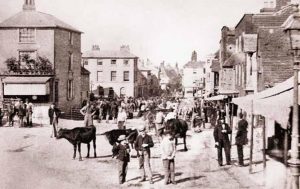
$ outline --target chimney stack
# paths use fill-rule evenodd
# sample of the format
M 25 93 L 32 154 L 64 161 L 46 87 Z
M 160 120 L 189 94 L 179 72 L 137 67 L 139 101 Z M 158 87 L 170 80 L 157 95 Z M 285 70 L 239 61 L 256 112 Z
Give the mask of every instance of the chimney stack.
M 35 0 L 24 0 L 23 11 L 32 11 L 36 10 L 35 5 Z
M 196 51 L 193 51 L 191 59 L 192 62 L 197 62 L 197 55 Z
M 120 48 L 121 53 L 122 52 L 125 52 L 130 53 L 130 49 L 129 45 L 122 45 Z
M 100 51 L 100 49 L 99 45 L 93 45 L 92 48 L 93 51 Z

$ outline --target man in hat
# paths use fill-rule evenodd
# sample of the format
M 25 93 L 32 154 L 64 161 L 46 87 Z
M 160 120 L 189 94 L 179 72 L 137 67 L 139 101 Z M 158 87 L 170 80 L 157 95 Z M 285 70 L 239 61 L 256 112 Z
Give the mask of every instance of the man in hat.
M 150 184 L 153 184 L 151 167 L 150 164 L 150 148 L 154 146 L 154 144 L 151 136 L 147 135 L 145 130 L 145 126 L 141 126 L 138 130 L 139 130 L 139 134 L 135 142 L 135 148 L 137 152 L 137 155 L 139 159 L 139 168 L 141 172 L 141 182 L 146 180 L 145 173 L 145 167 L 147 167 L 148 174 L 147 174 L 149 178 Z
M 230 152 L 231 144 L 230 146 L 229 134 L 233 133 L 232 132 L 231 129 L 227 123 L 225 123 L 225 116 L 222 116 L 218 125 L 214 128 L 214 132 L 215 146 L 217 148 L 218 152 L 218 162 L 220 166 L 223 166 L 222 157 L 222 149 L 224 148 L 226 159 L 227 165 L 231 165 Z
M 175 185 L 176 184 L 175 179 L 175 163 L 174 158 L 175 160 L 176 147 L 174 138 L 171 136 L 170 132 L 165 132 L 164 135 L 163 139 L 161 143 L 161 155 L 163 163 L 163 165 L 165 173 L 165 185 L 171 183 Z
M 248 141 L 247 136 L 247 131 L 248 123 L 244 117 L 243 113 L 241 113 L 239 114 L 240 120 L 238 123 L 238 127 L 236 135 L 236 142 L 237 150 L 238 154 L 239 166 L 244 166 L 243 153 L 243 145 L 246 145 Z
M 126 180 L 126 176 L 127 172 L 128 163 L 130 160 L 130 149 L 127 141 L 125 135 L 120 135 L 118 138 L 118 144 L 114 145 L 112 150 L 113 154 L 116 154 L 116 156 L 115 156 L 118 161 L 119 183 L 119 184 L 123 184 Z

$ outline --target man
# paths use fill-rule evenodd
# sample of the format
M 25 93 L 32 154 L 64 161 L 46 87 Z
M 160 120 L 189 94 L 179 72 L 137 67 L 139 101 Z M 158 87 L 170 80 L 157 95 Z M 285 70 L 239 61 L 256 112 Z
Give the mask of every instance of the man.
M 130 160 L 130 149 L 127 141 L 125 135 L 120 135 L 118 139 L 118 142 L 119 144 L 114 145 L 112 150 L 113 154 L 116 154 L 116 159 L 118 159 L 118 163 L 119 179 L 119 184 L 123 184 L 126 180 L 126 176 L 127 172 L 128 163 Z
M 154 146 L 154 144 L 151 136 L 147 135 L 145 131 L 145 126 L 143 126 L 139 128 L 139 134 L 135 142 L 135 148 L 137 152 L 137 155 L 139 159 L 139 168 L 141 172 L 141 178 L 140 182 L 145 181 L 145 165 L 147 168 L 148 174 L 147 174 L 149 178 L 150 184 L 153 184 L 151 167 L 150 164 L 150 148 Z
M 247 136 L 247 132 L 248 122 L 244 119 L 244 115 L 241 113 L 239 114 L 240 120 L 238 123 L 238 126 L 236 136 L 236 141 L 238 157 L 239 162 L 239 166 L 244 166 L 243 155 L 243 145 L 246 145 L 248 141 Z
M 57 132 L 58 128 L 57 129 L 58 123 L 58 119 L 61 113 L 61 111 L 56 107 L 54 103 L 52 103 L 48 111 L 48 115 L 50 119 L 50 125 L 54 126 L 53 127 L 53 131 L 51 135 L 51 139 L 52 138 L 54 134 L 54 138 L 55 137 L 57 136 Z
M 163 163 L 163 165 L 165 173 L 165 185 L 171 183 L 175 185 L 176 184 L 175 179 L 175 160 L 176 147 L 174 137 L 173 139 L 169 132 L 166 132 L 163 139 L 161 143 L 161 155 Z
M 22 102 L 24 101 L 20 101 L 19 110 L 18 109 L 18 114 L 20 125 L 20 127 L 24 127 L 24 118 L 26 115 L 26 105 Z
M 156 114 L 155 120 L 156 128 L 156 134 L 158 137 L 161 136 L 163 129 L 163 124 L 165 117 L 164 119 L 164 115 L 161 109 L 160 108 Z
M 118 111 L 117 121 L 118 129 L 127 129 L 125 128 L 127 117 L 127 116 L 126 112 L 124 108 L 122 108 L 121 108 L 119 113 Z
M 220 166 L 223 166 L 222 153 L 222 149 L 224 148 L 226 159 L 227 165 L 231 165 L 230 152 L 230 148 L 231 148 L 230 144 L 229 137 L 228 135 L 232 133 L 232 132 L 228 124 L 225 123 L 225 118 L 226 117 L 222 116 L 219 124 L 215 127 L 214 132 L 215 145 L 218 151 L 218 162 Z

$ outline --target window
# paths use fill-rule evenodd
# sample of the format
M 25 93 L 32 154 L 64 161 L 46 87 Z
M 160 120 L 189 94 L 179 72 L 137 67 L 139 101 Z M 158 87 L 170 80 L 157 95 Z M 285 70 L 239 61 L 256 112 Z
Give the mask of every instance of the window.
M 19 29 L 19 42 L 24 43 L 30 43 L 35 42 L 35 29 L 33 28 L 23 28 Z
M 69 53 L 69 59 L 68 70 L 71 71 L 72 70 L 73 60 L 73 54 L 71 53 Z
M 103 64 L 102 60 L 97 60 L 97 65 L 99 66 L 103 65 Z
M 84 60 L 84 65 L 88 65 L 88 60 Z
M 72 99 L 74 97 L 73 86 L 73 80 L 68 80 L 67 87 L 67 96 L 68 100 Z
M 111 65 L 116 65 L 116 63 L 117 61 L 115 60 L 111 60 Z
M 129 81 L 129 71 L 124 71 L 124 81 Z
M 103 71 L 97 71 L 97 81 L 103 81 Z
M 129 64 L 129 60 L 124 60 L 123 64 L 124 62 L 124 65 L 128 65 Z
M 196 70 L 195 72 L 194 70 L 193 74 L 197 74 Z
M 71 32 L 69 32 L 69 44 L 73 44 L 73 33 Z
M 111 81 L 116 81 L 116 71 L 111 71 Z
M 204 67 L 203 69 L 203 73 L 205 74 L 206 73 L 206 69 Z

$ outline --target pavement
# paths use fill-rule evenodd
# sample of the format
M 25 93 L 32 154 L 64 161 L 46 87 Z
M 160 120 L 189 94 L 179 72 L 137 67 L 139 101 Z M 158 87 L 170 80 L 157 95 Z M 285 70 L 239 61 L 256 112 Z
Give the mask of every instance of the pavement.
M 111 158 L 111 146 L 101 133 L 112 129 L 116 129 L 117 125 L 113 123 L 96 123 L 97 133 L 97 158 L 82 158 L 84 161 L 72 160 L 73 147 L 67 140 L 51 138 L 51 129 L 50 125 L 44 124 L 38 124 L 32 128 L 6 127 L 0 127 L 0 166 L 2 169 L 0 176 L 0 188 L 9 189 L 51 189 L 55 188 L 68 189 L 86 189 L 103 188 L 107 187 L 112 188 L 197 188 L 219 189 L 248 188 L 254 189 L 267 188 L 281 189 L 286 188 L 285 178 L 287 171 L 284 165 L 268 157 L 267 168 L 264 172 L 262 165 L 262 156 L 260 151 L 255 151 L 254 156 L 254 160 L 253 173 L 249 174 L 249 166 L 240 167 L 233 164 L 237 162 L 236 147 L 232 146 L 232 159 L 233 165 L 219 167 L 217 161 L 217 152 L 215 148 L 211 129 L 206 129 L 200 133 L 194 133 L 188 130 L 187 145 L 189 150 L 184 152 L 181 138 L 177 148 L 175 168 L 177 185 L 164 185 L 163 170 L 159 149 L 159 144 L 157 138 L 153 136 L 155 144 L 152 150 L 151 164 L 154 177 L 154 184 L 150 185 L 148 181 L 143 182 L 139 182 L 138 158 L 131 158 L 128 169 L 127 182 L 122 185 L 118 184 L 116 160 Z M 60 120 L 59 126 L 65 128 L 71 128 L 82 126 L 82 121 Z M 136 127 L 145 123 L 140 119 L 128 120 L 127 127 Z M 245 146 L 245 163 L 247 164 L 249 160 L 249 147 Z M 86 151 L 86 145 L 82 144 L 82 155 L 85 157 Z M 91 148 L 91 154 L 93 154 L 93 148 Z

